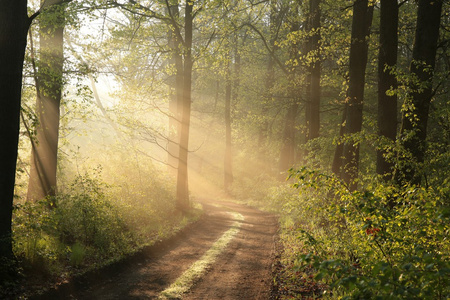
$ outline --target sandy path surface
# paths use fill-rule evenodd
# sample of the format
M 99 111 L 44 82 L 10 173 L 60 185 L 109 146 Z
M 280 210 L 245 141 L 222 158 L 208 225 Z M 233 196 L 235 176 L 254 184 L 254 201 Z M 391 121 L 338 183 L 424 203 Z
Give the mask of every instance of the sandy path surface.
M 229 202 L 212 202 L 203 198 L 202 203 L 206 214 L 202 219 L 174 238 L 167 242 L 152 247 L 124 261 L 73 281 L 34 299 L 157 299 L 161 292 L 169 286 L 195 262 L 199 260 L 224 233 L 239 221 L 239 231 L 212 264 L 210 264 L 200 278 L 195 280 L 186 293 L 182 295 L 182 299 L 269 299 L 271 287 L 271 268 L 274 257 L 274 240 L 277 233 L 277 221 L 274 216 L 249 207 Z M 237 221 L 230 212 L 242 214 L 243 220 Z

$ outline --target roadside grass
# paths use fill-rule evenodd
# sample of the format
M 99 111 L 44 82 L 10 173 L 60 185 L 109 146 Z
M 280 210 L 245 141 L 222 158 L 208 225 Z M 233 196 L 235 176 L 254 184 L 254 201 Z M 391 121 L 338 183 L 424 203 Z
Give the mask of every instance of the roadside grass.
M 14 251 L 17 258 L 20 275 L 18 281 L 5 283 L 0 290 L 0 298 L 11 298 L 26 297 L 32 294 L 41 292 L 53 285 L 66 282 L 72 277 L 113 263 L 159 241 L 169 238 L 188 225 L 198 220 L 202 213 L 200 205 L 194 205 L 189 214 L 176 213 L 174 202 L 173 191 L 155 184 L 145 189 L 132 189 L 132 194 L 124 192 L 122 187 L 105 184 L 99 176 L 85 174 L 77 177 L 69 184 L 61 188 L 59 195 L 55 198 L 32 203 L 27 202 L 16 206 L 14 212 Z

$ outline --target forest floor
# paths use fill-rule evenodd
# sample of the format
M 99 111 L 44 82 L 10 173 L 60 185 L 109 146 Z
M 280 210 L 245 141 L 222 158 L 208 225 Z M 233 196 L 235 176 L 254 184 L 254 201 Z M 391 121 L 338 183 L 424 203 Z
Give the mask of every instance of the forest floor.
M 275 216 L 250 207 L 230 202 L 210 201 L 206 199 L 199 199 L 205 213 L 201 219 L 170 239 L 150 247 L 129 258 L 105 268 L 74 279 L 42 295 L 33 297 L 32 299 L 168 299 L 178 298 L 199 300 L 204 299 L 270 299 L 272 290 L 272 268 L 275 257 L 275 245 L 278 228 L 278 222 Z M 182 285 L 181 292 L 172 294 L 174 281 Z M 180 285 L 174 288 L 180 291 Z

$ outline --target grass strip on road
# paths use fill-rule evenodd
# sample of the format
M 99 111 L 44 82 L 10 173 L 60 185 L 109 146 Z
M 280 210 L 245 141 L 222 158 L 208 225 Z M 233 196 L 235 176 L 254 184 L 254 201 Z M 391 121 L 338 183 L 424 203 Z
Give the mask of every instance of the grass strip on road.
M 181 295 L 189 290 L 195 281 L 199 279 L 210 265 L 214 262 L 219 254 L 224 251 L 224 250 L 228 244 L 240 230 L 241 223 L 244 219 L 243 215 L 237 212 L 227 212 L 232 215 L 235 221 L 232 225 L 230 229 L 225 232 L 211 247 L 208 251 L 187 270 L 173 283 L 170 286 L 160 293 L 158 299 L 177 299 L 181 298 Z

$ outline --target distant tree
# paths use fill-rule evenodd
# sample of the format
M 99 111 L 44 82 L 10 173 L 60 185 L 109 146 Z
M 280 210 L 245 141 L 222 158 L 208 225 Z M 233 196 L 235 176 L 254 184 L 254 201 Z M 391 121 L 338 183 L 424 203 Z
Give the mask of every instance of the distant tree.
M 188 175 L 188 155 L 191 111 L 192 75 L 193 62 L 192 55 L 193 21 L 194 17 L 193 12 L 194 2 L 186 1 L 184 15 L 184 32 L 183 55 L 183 80 L 182 103 L 181 128 L 178 157 L 179 157 L 177 180 L 177 207 L 181 210 L 185 210 L 189 208 L 189 198 Z
M 284 180 L 286 176 L 283 174 L 290 168 L 294 166 L 295 160 L 296 138 L 297 129 L 296 128 L 296 120 L 298 115 L 299 107 L 299 102 L 298 98 L 292 98 L 288 106 L 284 121 L 284 125 L 282 137 L 282 147 L 280 152 L 279 171 L 284 175 L 281 175 L 281 179 Z
M 400 183 L 408 182 L 415 184 L 419 184 L 422 176 L 417 166 L 424 162 L 426 148 L 427 128 L 430 105 L 432 99 L 434 95 L 432 83 L 437 50 L 440 24 L 443 0 L 418 0 L 417 19 L 411 66 L 410 64 L 411 82 L 409 87 L 410 91 L 403 106 L 402 122 L 401 126 L 400 141 L 408 154 L 400 158 L 400 164 L 396 172 L 396 180 Z
M 232 91 L 233 86 L 231 76 L 231 68 L 229 60 L 226 67 L 226 80 L 225 93 L 225 108 L 224 112 L 225 126 L 225 145 L 224 168 L 224 187 L 225 191 L 229 191 L 229 189 L 233 181 L 232 162 L 232 148 L 231 125 L 231 113 Z
M 182 42 L 177 35 L 177 29 L 173 25 L 169 25 L 168 40 L 168 44 L 171 50 L 171 55 L 169 60 L 169 64 L 174 67 L 174 73 L 171 77 L 169 83 L 170 94 L 169 105 L 170 114 L 169 121 L 169 131 L 167 151 L 168 153 L 168 162 L 169 168 L 178 168 L 178 145 L 180 139 L 182 111 L 182 94 L 176 91 L 182 91 L 183 87 L 183 73 L 182 46 Z M 169 2 L 168 13 L 175 20 L 179 18 L 179 9 L 178 2 L 177 0 Z
M 40 200 L 46 197 L 56 195 L 56 188 L 57 158 L 60 115 L 60 107 L 63 84 L 63 36 L 65 19 L 64 14 L 65 7 L 62 5 L 53 5 L 61 0 L 50 0 L 44 2 L 39 24 L 40 58 L 38 62 L 38 70 L 36 75 L 36 114 L 38 122 L 35 138 L 31 139 L 32 147 L 32 152 L 30 176 L 27 199 L 30 201 Z
M 108 1 L 102 4 L 102 8 L 120 8 L 129 21 L 119 26 L 117 32 L 120 39 L 126 39 L 127 43 L 134 46 L 125 48 L 132 59 L 144 56 L 154 58 L 150 67 L 146 64 L 137 67 L 134 60 L 128 60 L 125 64 L 132 62 L 125 68 L 119 63 L 118 69 L 126 72 L 131 70 L 144 72 L 149 69 L 154 71 L 149 77 L 139 73 L 126 74 L 133 78 L 139 78 L 135 84 L 139 87 L 145 86 L 149 91 L 153 89 L 154 77 L 157 68 L 161 69 L 169 63 L 170 75 L 163 81 L 169 84 L 169 114 L 169 134 L 166 135 L 152 128 L 149 135 L 149 141 L 161 147 L 158 140 L 163 139 L 166 146 L 164 147 L 168 154 L 168 160 L 170 165 L 176 168 L 176 200 L 177 208 L 183 211 L 189 208 L 188 169 L 189 139 L 192 95 L 192 73 L 194 61 L 192 48 L 194 27 L 193 21 L 202 8 L 200 7 L 194 11 L 195 2 L 173 0 L 164 2 L 152 2 L 149 6 L 140 1 L 131 1 L 123 3 L 122 1 Z M 143 28 L 158 28 L 157 33 L 153 30 L 145 31 Z M 165 64 L 158 62 L 161 55 L 165 58 Z M 127 78 L 119 75 L 119 79 L 126 84 Z M 129 36 L 121 34 L 133 32 Z M 138 96 L 142 96 L 143 92 L 141 90 Z M 184 7 L 184 13 L 179 11 Z M 150 41 L 157 41 L 154 45 Z M 151 50 L 146 47 L 152 45 Z M 154 35 L 148 39 L 150 34 Z M 156 108 L 162 112 L 161 108 Z
M 320 21 L 321 17 L 320 0 L 310 0 L 309 3 L 308 26 L 309 36 L 309 50 L 307 63 L 308 65 L 308 96 L 306 108 L 306 118 L 307 128 L 306 141 L 319 137 L 320 125 L 320 109 L 321 89 L 320 85 L 321 73 L 320 46 Z
M 269 51 L 267 58 L 266 77 L 264 83 L 265 83 L 264 90 L 264 97 L 262 103 L 261 115 L 263 119 L 259 129 L 258 142 L 261 157 L 263 158 L 265 152 L 266 141 L 268 137 L 269 123 L 269 118 L 266 116 L 268 112 L 268 108 L 273 98 L 273 90 L 275 82 L 275 60 L 274 56 L 278 47 L 277 47 L 276 43 L 283 18 L 283 13 L 277 10 L 277 1 L 271 0 L 270 2 L 268 15 L 269 25 L 268 23 L 269 31 L 268 45 Z
M 289 52 L 290 63 L 286 69 L 286 74 L 291 85 L 287 93 L 288 101 L 286 114 L 284 120 L 284 126 L 282 136 L 282 142 L 279 163 L 279 170 L 281 174 L 285 172 L 294 165 L 295 161 L 296 139 L 297 131 L 296 127 L 300 101 L 299 89 L 297 84 L 299 75 L 298 70 L 296 66 L 299 59 L 299 51 L 301 47 L 301 42 L 294 37 L 300 30 L 301 26 L 299 16 L 299 7 L 297 3 L 293 3 L 294 6 L 286 21 L 289 25 L 289 30 L 293 37 L 291 39 L 288 50 Z M 281 180 L 285 180 L 285 176 L 281 175 Z

